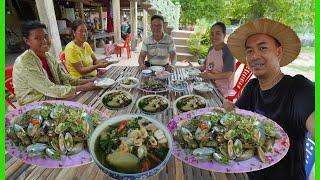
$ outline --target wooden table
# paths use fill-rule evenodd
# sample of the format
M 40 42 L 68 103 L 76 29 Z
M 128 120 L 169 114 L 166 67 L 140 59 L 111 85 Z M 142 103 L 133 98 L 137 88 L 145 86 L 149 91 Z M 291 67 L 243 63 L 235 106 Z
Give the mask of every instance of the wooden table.
M 7 154 L 6 157 L 6 178 L 11 179 L 80 179 L 112 179 L 106 175 L 93 163 L 74 168 L 59 168 L 53 169 L 43 168 L 38 166 L 26 164 L 20 160 Z M 203 179 L 222 179 L 226 176 L 221 173 L 216 173 L 192 167 L 175 158 L 172 156 L 167 165 L 158 175 L 151 178 L 155 180 L 180 179 L 200 180 Z M 133 103 L 126 109 L 118 111 L 112 111 L 108 110 L 100 103 L 100 99 L 104 92 L 115 89 L 122 89 L 118 84 L 114 84 L 111 88 L 87 92 L 83 92 L 78 95 L 75 100 L 78 102 L 88 105 L 110 116 L 113 116 L 121 114 L 134 113 L 138 113 L 135 103 L 141 96 L 146 95 L 137 89 L 133 89 L 129 90 L 133 97 Z M 107 76 L 116 80 L 121 77 L 130 76 L 136 77 L 142 80 L 146 80 L 141 74 L 138 67 L 133 67 L 115 66 L 108 69 Z M 223 97 L 217 89 L 213 89 L 215 90 L 206 94 L 200 94 L 206 98 L 210 106 L 221 106 Z M 165 125 L 173 116 L 173 110 L 171 102 L 169 109 L 162 114 L 152 116 L 155 118 L 162 121 Z M 182 93 L 168 92 L 165 96 L 172 102 L 180 96 L 188 94 L 195 94 L 189 86 L 187 91 Z M 169 80 L 174 79 L 185 79 L 187 76 L 183 68 L 177 68 L 174 74 Z M 231 180 L 240 179 L 248 179 L 247 174 L 226 174 L 227 178 Z

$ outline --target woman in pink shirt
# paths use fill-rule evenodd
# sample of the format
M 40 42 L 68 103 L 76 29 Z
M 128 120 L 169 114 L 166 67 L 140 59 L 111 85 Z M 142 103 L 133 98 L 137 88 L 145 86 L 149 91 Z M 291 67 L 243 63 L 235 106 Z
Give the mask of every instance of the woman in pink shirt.
M 212 47 L 210 47 L 207 57 L 205 61 L 205 65 L 197 68 L 203 71 L 199 76 L 204 79 L 209 79 L 213 81 L 224 97 L 228 96 L 229 91 L 233 88 L 234 74 L 234 66 L 235 60 L 233 56 L 224 42 L 224 39 L 226 35 L 226 28 L 225 24 L 221 22 L 216 22 L 218 23 L 213 24 L 211 28 L 211 39 Z

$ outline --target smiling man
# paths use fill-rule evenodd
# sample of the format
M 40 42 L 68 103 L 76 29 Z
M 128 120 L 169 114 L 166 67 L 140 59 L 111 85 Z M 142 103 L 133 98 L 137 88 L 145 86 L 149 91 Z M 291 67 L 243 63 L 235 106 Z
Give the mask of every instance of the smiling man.
M 258 19 L 247 23 L 238 28 L 235 32 L 231 34 L 228 40 L 228 46 L 232 54 L 241 62 L 249 66 L 256 78 L 249 81 L 240 97 L 235 104 L 226 100 L 223 105 L 225 109 L 230 110 L 236 107 L 252 111 L 263 115 L 271 119 L 280 125 L 288 135 L 290 140 L 290 147 L 288 152 L 284 158 L 276 164 L 268 168 L 248 174 L 250 179 L 261 180 L 291 179 L 300 180 L 306 180 L 306 175 L 304 167 L 305 163 L 305 138 L 308 131 L 314 138 L 314 109 L 315 105 L 314 84 L 302 75 L 297 75 L 293 77 L 282 73 L 280 67 L 285 66 L 294 61 L 300 52 L 301 44 L 299 39 L 294 31 L 289 27 L 278 22 L 267 19 Z
M 166 68 L 167 70 L 172 71 L 174 66 L 176 62 L 176 53 L 173 40 L 169 35 L 164 33 L 164 20 L 162 16 L 158 15 L 155 15 L 151 17 L 151 27 L 152 35 L 144 40 L 141 49 L 138 62 L 139 62 L 139 66 L 141 69 L 145 69 L 146 67 L 155 66 L 162 66 Z M 147 61 L 145 61 L 146 56 L 147 57 Z

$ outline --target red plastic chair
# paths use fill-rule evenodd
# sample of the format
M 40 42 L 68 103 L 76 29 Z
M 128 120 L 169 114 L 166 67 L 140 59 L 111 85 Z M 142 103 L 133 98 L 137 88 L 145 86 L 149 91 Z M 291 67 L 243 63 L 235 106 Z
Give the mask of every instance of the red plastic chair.
M 250 79 L 253 74 L 247 65 L 244 65 L 243 69 L 235 86 L 233 87 L 233 91 L 232 95 L 230 95 L 226 97 L 228 100 L 233 102 L 235 100 L 239 98 L 244 87 Z M 238 69 L 241 63 L 238 61 L 236 64 L 236 70 Z
M 63 50 L 61 53 L 60 51 L 59 58 L 59 59 L 64 67 L 64 68 L 66 71 L 67 73 L 68 71 L 68 70 L 65 64 L 65 54 Z
M 12 76 L 13 67 L 11 64 L 10 66 L 6 66 L 5 71 L 5 89 L 9 91 L 11 95 L 9 96 L 15 96 L 13 85 Z M 10 97 L 5 97 L 5 101 L 13 108 L 16 109 L 16 107 L 10 99 Z
M 115 47 L 115 52 L 117 56 L 117 58 L 119 54 L 121 58 L 121 54 L 122 48 L 125 48 L 127 51 L 127 55 L 128 59 L 131 58 L 131 49 L 130 45 L 131 39 L 131 34 L 128 34 L 125 40 L 124 44 L 116 44 Z

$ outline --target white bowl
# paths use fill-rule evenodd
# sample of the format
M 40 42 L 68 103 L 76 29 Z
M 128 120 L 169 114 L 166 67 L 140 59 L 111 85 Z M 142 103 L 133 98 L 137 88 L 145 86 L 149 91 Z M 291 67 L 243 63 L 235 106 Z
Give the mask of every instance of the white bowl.
M 141 71 L 144 76 L 150 76 L 152 74 L 152 70 L 148 69 L 145 69 Z
M 173 107 L 176 111 L 177 112 L 181 113 L 182 112 L 186 112 L 188 111 L 184 111 L 180 110 L 177 106 L 177 103 L 184 98 L 194 96 L 200 99 L 205 102 L 206 106 L 205 107 L 209 106 L 208 105 L 208 104 L 205 98 L 201 96 L 197 95 L 184 95 L 186 96 L 182 96 L 175 100 L 173 106 Z M 200 108 L 196 108 L 199 109 L 200 109 Z M 202 108 L 204 107 L 200 107 Z M 193 110 L 195 110 L 194 108 Z M 190 111 L 192 111 L 191 109 Z
M 150 66 L 152 67 L 148 68 L 154 72 L 160 72 L 165 70 L 165 68 L 161 66 Z
M 128 88 L 129 89 L 137 87 L 139 84 L 139 79 L 138 79 L 134 77 L 123 77 L 119 79 L 118 80 L 118 81 L 121 87 Z M 122 83 L 123 79 L 124 81 L 126 79 L 130 79 L 136 83 L 128 85 Z
M 101 170 L 105 173 L 116 179 L 146 179 L 157 174 L 158 173 L 165 167 L 169 160 L 171 156 L 173 145 L 173 140 L 171 135 L 165 125 L 157 120 L 149 117 L 137 114 L 126 114 L 124 115 L 116 116 L 101 123 L 93 132 L 90 138 L 89 143 L 89 150 L 94 161 Z M 169 149 L 167 154 L 164 160 L 157 166 L 156 167 L 149 170 L 141 173 L 131 174 L 127 174 L 114 171 L 109 169 L 99 162 L 96 155 L 94 150 L 96 141 L 99 136 L 104 129 L 109 126 L 118 123 L 123 120 L 126 119 L 133 119 L 138 117 L 142 117 L 147 120 L 154 124 L 158 128 L 163 131 L 168 141 L 168 147 Z
M 133 102 L 133 98 L 131 94 L 126 91 L 120 90 L 114 90 L 110 91 L 107 91 L 101 96 L 100 101 L 107 109 L 114 110 L 118 110 L 126 108 L 132 104 Z M 118 92 L 120 91 L 126 94 L 128 98 L 129 97 L 130 97 L 132 101 L 131 102 L 130 104 L 124 107 L 118 107 L 120 108 L 112 107 L 108 106 L 103 103 L 103 98 L 107 95 L 108 95 L 112 93 Z
M 108 78 L 101 78 L 94 81 L 95 86 L 101 87 L 103 88 L 107 88 L 114 84 L 116 82 L 112 79 Z
M 139 99 L 138 100 L 136 104 L 137 108 L 142 112 L 145 114 L 151 114 L 149 115 L 159 114 L 165 111 L 169 108 L 170 104 L 168 99 L 163 96 L 159 95 L 146 95 L 148 96 L 144 96 Z M 150 98 L 148 97 L 159 97 L 166 101 L 167 102 L 167 106 L 164 110 L 157 112 L 149 112 L 145 111 L 139 107 L 139 105 L 140 101 L 141 101 L 146 98 Z

